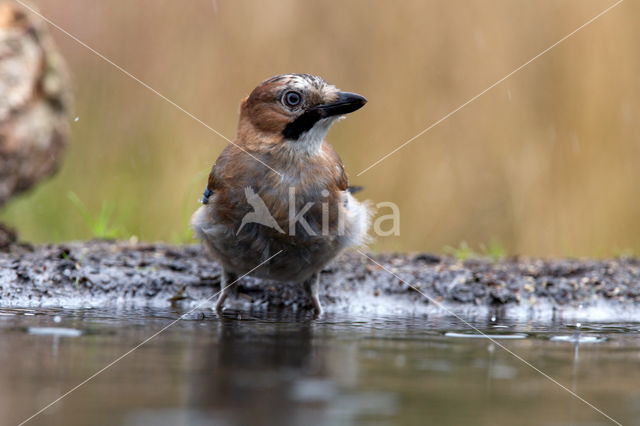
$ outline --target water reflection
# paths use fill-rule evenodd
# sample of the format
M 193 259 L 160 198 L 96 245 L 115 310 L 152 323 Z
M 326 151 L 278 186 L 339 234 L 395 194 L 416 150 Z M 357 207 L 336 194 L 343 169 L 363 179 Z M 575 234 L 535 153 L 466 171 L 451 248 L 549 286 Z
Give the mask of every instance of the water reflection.
M 329 317 L 321 321 L 272 314 L 259 317 L 244 313 L 219 320 L 208 310 L 172 327 L 28 424 L 39 425 L 277 425 L 496 424 L 607 424 L 607 419 L 499 347 L 503 345 L 625 425 L 634 423 L 640 414 L 640 373 L 636 366 L 640 359 L 638 323 L 582 323 L 578 331 L 575 325 L 526 323 L 464 318 L 484 333 L 512 337 L 496 342 L 471 336 L 465 325 L 455 318 L 357 318 Z M 0 317 L 0 424 L 16 424 L 178 317 L 181 311 L 138 310 L 113 312 L 96 309 L 79 311 L 2 310 Z M 51 332 L 33 333 L 33 330 L 79 330 L 80 335 Z M 602 338 L 598 344 L 584 344 L 586 338 Z
M 189 391 L 186 400 L 188 405 L 224 413 L 225 419 L 236 424 L 268 424 L 279 425 L 296 424 L 296 419 L 301 416 L 300 409 L 290 410 L 290 398 L 296 387 L 296 383 L 308 378 L 326 376 L 326 370 L 322 363 L 324 356 L 314 358 L 312 346 L 313 333 L 309 322 L 289 326 L 278 324 L 262 324 L 251 321 L 240 321 L 224 319 L 217 324 L 217 339 L 210 342 L 197 357 L 199 365 L 189 378 Z M 313 411 L 321 411 L 324 400 L 313 400 Z

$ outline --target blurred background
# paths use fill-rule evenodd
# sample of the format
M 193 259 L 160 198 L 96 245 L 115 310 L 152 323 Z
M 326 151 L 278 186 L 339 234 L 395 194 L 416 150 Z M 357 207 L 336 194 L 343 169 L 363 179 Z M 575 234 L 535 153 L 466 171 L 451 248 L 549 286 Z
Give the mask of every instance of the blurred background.
M 110 0 L 101 2 L 40 0 L 32 2 L 44 15 L 229 138 L 235 134 L 239 101 L 262 80 L 278 73 L 303 72 L 319 75 L 342 89 L 361 93 L 370 100 L 367 106 L 334 127 L 328 138 L 343 158 L 353 184 L 366 186 L 359 198 L 397 203 L 401 211 L 401 235 L 376 239 L 372 249 L 443 252 L 450 246 L 528 255 L 608 256 L 640 252 L 640 166 L 640 54 L 639 2 L 626 1 L 361 176 L 355 175 L 614 3 L 609 0 L 449 0 L 412 1 L 350 0 L 341 2 L 226 0 L 136 0 Z M 182 243 L 191 242 L 188 219 L 197 206 L 211 165 L 226 143 L 223 139 L 59 31 L 51 31 L 71 71 L 76 95 L 71 141 L 63 166 L 55 177 L 12 202 L 0 214 L 0 219 L 19 229 L 22 239 L 37 242 L 64 241 L 102 236 Z

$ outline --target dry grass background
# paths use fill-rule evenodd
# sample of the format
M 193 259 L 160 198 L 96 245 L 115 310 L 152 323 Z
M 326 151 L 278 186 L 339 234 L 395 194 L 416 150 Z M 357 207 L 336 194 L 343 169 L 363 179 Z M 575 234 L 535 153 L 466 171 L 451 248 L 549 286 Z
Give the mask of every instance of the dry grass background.
M 355 174 L 612 4 L 613 0 L 406 0 L 395 2 L 376 0 L 319 1 L 197 0 L 105 0 L 100 2 L 39 0 L 35 3 L 43 14 L 227 136 L 234 136 L 239 102 L 260 80 L 285 71 L 315 73 L 344 89 L 365 94 L 370 104 L 333 128 L 329 138 L 343 157 L 354 183 L 367 187 L 361 197 L 397 202 L 402 212 L 401 237 L 380 238 L 373 247 L 382 250 L 440 250 L 465 240 L 473 247 L 494 240 L 503 245 L 510 254 L 600 256 L 640 249 L 640 166 L 640 54 L 639 1 L 625 2 L 387 160 L 356 179 Z M 73 123 L 73 139 L 63 168 L 55 178 L 10 205 L 0 218 L 19 228 L 24 239 L 46 241 L 88 238 L 92 233 L 67 193 L 72 190 L 94 216 L 113 208 L 112 224 L 121 236 L 135 235 L 144 240 L 188 241 L 186 226 L 211 164 L 226 142 L 56 30 L 52 31 L 75 77 L 77 121 Z

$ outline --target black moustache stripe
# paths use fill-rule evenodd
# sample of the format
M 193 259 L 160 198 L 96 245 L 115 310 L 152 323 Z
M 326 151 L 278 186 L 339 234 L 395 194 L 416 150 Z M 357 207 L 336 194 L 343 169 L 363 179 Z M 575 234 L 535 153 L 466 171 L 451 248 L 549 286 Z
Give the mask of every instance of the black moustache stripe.
M 321 110 L 313 109 L 304 113 L 292 122 L 287 124 L 282 134 L 285 139 L 296 140 L 304 133 L 310 130 L 324 116 Z

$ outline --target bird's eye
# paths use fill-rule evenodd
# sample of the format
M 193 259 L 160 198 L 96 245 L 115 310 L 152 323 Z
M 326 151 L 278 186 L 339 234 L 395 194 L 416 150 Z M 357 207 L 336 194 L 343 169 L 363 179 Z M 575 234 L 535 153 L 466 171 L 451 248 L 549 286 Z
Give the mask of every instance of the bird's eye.
M 299 105 L 302 101 L 302 95 L 299 93 L 294 91 L 290 91 L 286 93 L 285 93 L 283 97 L 283 102 L 286 106 L 290 107 L 294 107 Z

